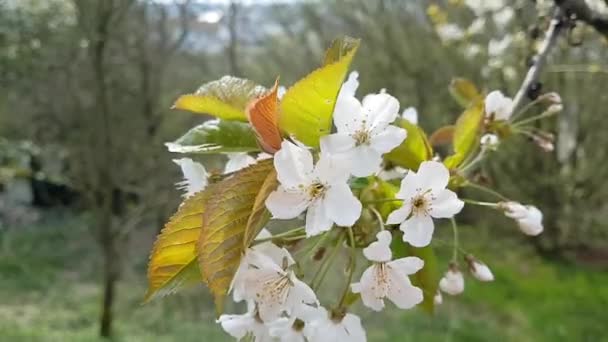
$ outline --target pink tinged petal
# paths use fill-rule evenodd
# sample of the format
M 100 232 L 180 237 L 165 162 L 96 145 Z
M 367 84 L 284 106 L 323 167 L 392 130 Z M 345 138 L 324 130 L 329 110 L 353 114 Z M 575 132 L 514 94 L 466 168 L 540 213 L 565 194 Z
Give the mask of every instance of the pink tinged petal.
M 333 120 L 338 132 L 341 133 L 351 133 L 361 128 L 364 119 L 361 104 L 354 96 L 341 96 L 337 99 L 333 114 Z
M 328 217 L 326 209 L 323 205 L 323 201 L 317 200 L 310 205 L 307 212 L 306 217 L 305 229 L 307 237 L 314 236 L 326 231 L 330 230 L 333 224 L 332 219 Z
M 405 221 L 410 215 L 412 210 L 411 203 L 409 202 L 405 202 L 402 207 L 390 213 L 387 219 L 387 224 L 400 224 Z
M 432 189 L 437 190 L 445 188 L 448 184 L 450 178 L 449 171 L 442 163 L 434 161 L 426 161 L 420 164 L 417 174 L 419 183 L 419 187 L 424 190 L 428 189 Z
M 363 253 L 366 258 L 371 261 L 380 262 L 385 262 L 390 261 L 392 257 L 392 253 L 390 247 L 392 236 L 390 232 L 383 230 L 377 234 L 377 241 L 373 242 L 367 247 L 363 249 Z
M 378 153 L 384 154 L 389 152 L 401 144 L 405 140 L 407 135 L 407 131 L 401 128 L 391 125 L 390 125 L 382 131 L 376 134 L 372 135 L 371 139 L 370 144 Z
M 307 149 L 295 145 L 288 141 L 283 141 L 281 148 L 275 155 L 274 160 L 274 165 L 277 172 L 277 178 L 283 187 L 288 188 L 296 188 L 302 184 L 309 184 L 311 181 L 311 176 L 313 169 L 313 161 L 311 153 Z
M 376 268 L 380 266 L 378 264 L 374 264 L 367 268 L 362 275 L 359 283 L 351 284 L 351 290 L 355 293 L 360 293 L 364 305 L 375 311 L 381 311 L 384 307 L 384 303 L 383 299 L 386 295 L 386 288 L 385 284 L 379 284 L 376 275 Z
M 446 189 L 441 189 L 443 190 L 433 191 L 432 195 L 433 197 L 429 210 L 430 215 L 435 218 L 449 218 L 460 212 L 464 206 L 464 202 L 458 199 L 456 193 L 450 190 Z
M 354 196 L 351 190 L 346 183 L 338 183 L 330 186 L 325 195 L 325 197 L 321 202 L 324 207 L 326 215 L 339 226 L 352 226 L 359 218 L 361 216 L 362 206 L 361 202 Z
M 307 195 L 301 192 L 291 191 L 287 191 L 283 186 L 279 186 L 277 190 L 273 191 L 268 197 L 265 202 L 267 208 L 275 219 L 291 219 L 300 215 L 308 206 L 310 202 Z
M 346 183 L 350 177 L 349 168 L 350 164 L 346 161 L 329 154 L 321 154 L 320 158 L 315 167 L 314 172 L 314 177 L 323 183 L 329 185 L 337 183 Z
M 420 288 L 412 286 L 408 278 L 402 273 L 389 267 L 388 275 L 390 279 L 390 285 L 387 292 L 387 298 L 393 302 L 399 309 L 410 309 L 423 301 L 423 293 Z
M 364 114 L 368 119 L 370 124 L 367 126 L 373 129 L 382 128 L 386 127 L 396 119 L 399 114 L 399 103 L 397 99 L 390 95 L 385 93 L 381 93 L 379 94 L 371 94 L 366 96 L 362 102 Z
M 365 177 L 373 174 L 379 171 L 382 160 L 382 155 L 370 146 L 366 145 L 360 145 L 352 150 L 351 158 L 351 172 L 354 176 L 359 177 Z
M 423 268 L 424 264 L 423 260 L 417 257 L 406 257 L 404 258 L 397 259 L 388 263 L 388 266 L 397 271 L 403 272 L 405 275 L 409 275 L 414 274 Z
M 413 216 L 401 224 L 400 228 L 403 232 L 403 240 L 409 243 L 415 247 L 424 247 L 430 244 L 432 237 L 434 229 L 434 224 L 430 216 L 426 215 L 413 215 Z
M 321 138 L 320 145 L 322 153 L 336 154 L 343 153 L 355 147 L 355 141 L 351 135 L 346 133 L 334 133 Z

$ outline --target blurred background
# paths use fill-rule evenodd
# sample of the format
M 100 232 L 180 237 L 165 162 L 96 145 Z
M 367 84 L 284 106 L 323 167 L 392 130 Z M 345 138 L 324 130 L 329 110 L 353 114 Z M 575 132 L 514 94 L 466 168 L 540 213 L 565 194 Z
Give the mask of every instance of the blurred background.
M 498 89 L 513 97 L 549 21 L 554 0 L 443 0 L 261 1 L 133 0 L 0 0 L 0 341 L 95 341 L 110 333 L 116 341 L 229 341 L 215 321 L 212 299 L 202 286 L 142 306 L 147 258 L 156 234 L 181 201 L 174 184 L 182 177 L 162 143 L 172 141 L 207 117 L 169 110 L 176 97 L 227 74 L 248 78 L 270 87 L 278 74 L 282 84 L 290 85 L 319 65 L 325 48 L 336 37 L 344 34 L 363 39 L 352 69 L 360 71 L 360 96 L 384 88 L 399 99 L 402 107 L 416 106 L 421 126 L 428 132 L 454 121 L 461 111 L 447 91 L 451 78 L 466 77 L 486 91 Z M 510 198 L 537 205 L 544 213 L 545 232 L 537 238 L 524 238 L 514 223 L 495 212 L 468 208 L 462 215 L 462 246 L 488 264 L 497 276 L 495 282 L 482 284 L 468 277 L 463 296 L 447 298 L 432 317 L 419 310 L 401 311 L 391 307 L 381 314 L 359 310 L 371 341 L 607 341 L 606 312 L 608 301 L 608 177 L 608 95 L 608 44 L 606 36 L 581 23 L 563 33 L 540 78 L 543 91 L 556 91 L 563 97 L 564 111 L 556 118 L 540 123 L 538 127 L 556 134 L 555 151 L 545 152 L 525 138 L 512 138 L 483 168 L 482 177 Z M 597 16 L 608 16 L 606 0 L 587 0 Z M 437 247 L 444 271 L 451 251 Z M 439 236 L 449 240 L 448 229 L 438 228 Z

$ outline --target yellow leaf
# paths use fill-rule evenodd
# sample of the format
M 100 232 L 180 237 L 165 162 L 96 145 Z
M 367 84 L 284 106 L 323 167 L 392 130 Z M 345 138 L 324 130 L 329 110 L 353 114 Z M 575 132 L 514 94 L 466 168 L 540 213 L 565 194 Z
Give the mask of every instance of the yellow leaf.
M 229 76 L 225 76 L 218 80 L 210 82 L 202 86 L 193 94 L 189 94 L 180 96 L 171 108 L 185 110 L 200 114 L 208 114 L 226 120 L 248 121 L 244 111 L 250 101 L 268 92 L 264 87 L 260 86 L 249 80 Z
M 202 225 L 203 212 L 205 211 L 206 202 L 213 190 L 208 188 L 204 191 L 200 192 L 185 200 L 177 211 L 161 231 L 155 243 L 150 256 L 148 268 L 148 290 L 144 298 L 144 302 L 173 293 L 183 286 L 200 282 L 200 275 L 196 261 L 196 242 L 199 237 Z
M 358 40 L 348 45 L 350 49 L 341 58 L 314 71 L 288 89 L 281 102 L 280 128 L 308 146 L 318 147 L 320 137 L 329 134 L 331 129 L 332 115 L 337 96 L 359 44 Z M 336 54 L 332 51 L 325 60 L 331 61 L 335 58 Z
M 416 171 L 421 163 L 432 158 L 433 151 L 429 143 L 425 133 L 420 127 L 406 120 L 401 120 L 399 125 L 407 131 L 407 137 L 402 144 L 384 156 L 385 158 L 397 165 L 408 169 Z
M 456 122 L 454 131 L 453 144 L 454 154 L 445 159 L 444 163 L 449 169 L 453 169 L 459 166 L 478 144 L 482 127 L 484 114 L 483 105 L 483 101 L 476 101 L 475 103 L 463 112 Z
M 270 193 L 276 189 L 278 185 L 276 170 L 274 168 L 270 170 L 255 199 L 251 214 L 248 220 L 244 238 L 244 248 L 247 248 L 252 242 L 266 223 L 267 223 L 270 218 L 270 214 L 266 207 L 265 202 Z
M 463 108 L 467 108 L 474 102 L 481 98 L 482 96 L 474 84 L 470 81 L 466 79 L 462 78 L 456 78 L 451 81 L 449 88 L 449 90 L 452 96 Z
M 254 203 L 261 200 L 258 196 L 264 186 L 266 177 L 273 171 L 272 159 L 261 161 L 240 171 L 216 184 L 218 191 L 211 196 L 207 202 L 207 207 L 203 215 L 203 228 L 197 244 L 197 250 L 199 267 L 203 277 L 214 297 L 218 314 L 222 311 L 224 299 L 247 244 L 245 242 L 245 235 L 254 207 Z

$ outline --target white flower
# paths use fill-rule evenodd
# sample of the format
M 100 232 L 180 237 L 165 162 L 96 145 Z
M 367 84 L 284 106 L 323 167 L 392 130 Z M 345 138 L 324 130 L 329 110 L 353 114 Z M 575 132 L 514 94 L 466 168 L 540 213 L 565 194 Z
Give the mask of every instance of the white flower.
M 246 153 L 227 153 L 228 161 L 225 166 L 224 173 L 229 173 L 234 172 L 256 163 L 256 159 Z
M 248 284 L 246 275 L 250 268 L 250 264 L 256 264 L 259 255 L 264 255 L 272 260 L 276 265 L 282 265 L 285 261 L 288 266 L 292 266 L 295 262 L 289 253 L 285 248 L 280 248 L 269 241 L 265 241 L 247 249 L 233 278 L 230 288 L 235 302 L 239 302 L 245 299 L 245 289 Z M 266 239 L 273 236 L 266 229 L 262 229 L 255 240 Z
M 461 294 L 464 290 L 464 278 L 462 274 L 455 265 L 451 265 L 450 268 L 441 279 L 439 283 L 440 290 L 444 292 L 451 295 L 456 295 Z
M 269 322 L 280 318 L 283 314 L 292 315 L 297 317 L 307 310 L 316 309 L 319 304 L 315 294 L 309 286 L 300 280 L 296 278 L 294 272 L 281 266 L 274 262 L 271 258 L 260 253 L 252 252 L 255 253 L 255 257 L 250 259 L 250 266 L 246 273 L 245 278 L 244 296 L 246 300 L 254 301 L 257 305 L 259 315 L 264 322 Z
M 320 309 L 321 315 L 320 319 L 313 321 L 305 326 L 305 334 L 309 342 L 334 342 L 338 341 L 347 342 L 363 342 L 367 341 L 365 330 L 362 327 L 360 318 L 353 314 L 347 313 L 340 317 L 331 317 L 329 313 L 323 308 Z
M 363 250 L 365 257 L 369 260 L 374 262 L 363 274 L 359 283 L 355 283 L 351 285 L 353 293 L 360 293 L 364 305 L 376 311 L 381 311 L 384 307 L 384 298 L 388 298 L 398 307 L 402 309 L 408 309 L 413 307 L 423 300 L 423 294 L 421 289 L 412 285 L 408 276 L 422 269 L 424 263 L 420 258 L 414 257 L 407 257 L 398 259 L 391 261 L 392 255 L 390 247 L 391 239 L 391 233 L 385 230 L 377 234 L 377 241 L 372 243 Z
M 183 158 L 179 159 L 174 159 L 173 162 L 180 166 L 184 177 L 184 180 L 176 184 L 179 190 L 185 190 L 184 198 L 187 198 L 204 189 L 208 183 L 208 174 L 203 165 L 188 158 Z
M 241 315 L 229 315 L 227 314 L 221 315 L 217 321 L 227 333 L 239 340 L 240 340 L 248 336 L 253 336 L 256 342 L 269 342 L 274 340 L 269 333 L 269 329 L 263 322 L 255 310 L 251 310 L 246 313 Z
M 268 324 L 270 335 L 276 338 L 281 342 L 307 342 L 307 339 L 304 333 L 305 324 L 302 320 L 283 317 L 275 321 Z
M 436 27 L 436 31 L 441 40 L 445 41 L 445 42 L 461 40 L 464 37 L 465 33 L 458 25 L 449 23 L 450 24 L 442 24 Z
M 403 199 L 403 206 L 390 214 L 387 220 L 387 224 L 400 224 L 400 228 L 403 232 L 403 240 L 416 247 L 423 247 L 429 244 L 432 238 L 434 227 L 433 218 L 449 218 L 460 212 L 464 206 L 464 202 L 458 199 L 456 194 L 450 190 L 446 189 L 449 181 L 449 171 L 442 163 L 431 161 L 424 161 L 420 166 L 417 172 L 409 172 L 401 182 L 401 187 L 395 198 Z
M 496 149 L 499 143 L 499 137 L 494 134 L 489 133 L 483 135 L 480 140 L 480 144 L 484 147 L 486 147 L 492 149 Z
M 403 142 L 407 133 L 404 129 L 391 125 L 398 115 L 399 103 L 397 99 L 385 93 L 367 95 L 361 103 L 354 95 L 358 82 L 355 74 L 351 73 L 350 77 L 341 90 L 334 109 L 333 120 L 338 132 L 321 138 L 321 151 L 344 159 L 351 163 L 351 173 L 358 177 L 368 176 L 378 171 L 382 160 L 382 154 L 389 152 Z
M 396 179 L 401 179 L 410 171 L 408 170 L 398 166 L 388 170 L 381 170 L 378 174 L 377 176 L 381 179 L 386 181 Z
M 291 219 L 298 216 L 307 209 L 305 229 L 308 237 L 329 230 L 334 222 L 339 226 L 352 226 L 361 215 L 362 206 L 358 199 L 353 195 L 347 183 L 349 177 L 348 166 L 326 155 L 322 155 L 314 168 L 312 156 L 310 152 L 287 141 L 284 141 L 280 150 L 275 154 L 274 163 L 280 185 L 266 200 L 266 205 L 274 218 L 283 219 Z
M 499 203 L 499 207 L 505 210 L 505 216 L 515 219 L 518 224 L 521 231 L 528 235 L 534 236 L 540 234 L 543 230 L 542 220 L 543 216 L 541 211 L 536 207 L 529 205 L 525 206 L 516 202 L 503 202 Z
M 418 113 L 415 107 L 408 107 L 403 111 L 401 115 L 403 119 L 408 121 L 413 124 L 418 124 Z
M 479 261 L 469 256 L 467 259 L 470 272 L 474 277 L 480 281 L 485 282 L 490 282 L 494 280 L 494 275 L 486 264 Z
M 499 91 L 492 91 L 486 96 L 485 101 L 485 116 L 490 119 L 495 120 L 508 120 L 512 114 L 513 102 L 511 98 L 505 96 Z

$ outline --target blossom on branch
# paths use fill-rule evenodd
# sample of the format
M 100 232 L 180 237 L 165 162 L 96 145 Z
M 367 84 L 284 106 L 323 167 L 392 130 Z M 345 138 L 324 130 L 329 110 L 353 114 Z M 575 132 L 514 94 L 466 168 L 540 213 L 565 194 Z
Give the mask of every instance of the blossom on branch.
M 485 101 L 485 115 L 488 120 L 505 121 L 511 117 L 513 109 L 513 100 L 510 98 L 505 96 L 499 91 L 492 91 L 486 96 Z
M 309 342 L 333 342 L 338 341 L 361 342 L 367 341 L 365 330 L 362 327 L 360 318 L 356 315 L 349 313 L 339 315 L 331 314 L 324 308 L 320 308 L 319 318 L 313 321 L 305 326 L 305 333 Z
M 510 201 L 508 202 L 503 202 L 499 203 L 499 207 L 505 211 L 505 215 L 510 218 L 516 220 L 521 231 L 526 234 L 532 236 L 539 235 L 543 230 L 542 220 L 543 216 L 542 212 L 534 206 L 528 205 L 525 206 L 517 202 Z
M 461 294 L 464 290 L 464 279 L 463 275 L 455 264 L 451 264 L 449 269 L 441 279 L 439 285 L 441 291 L 450 295 L 457 295 Z

